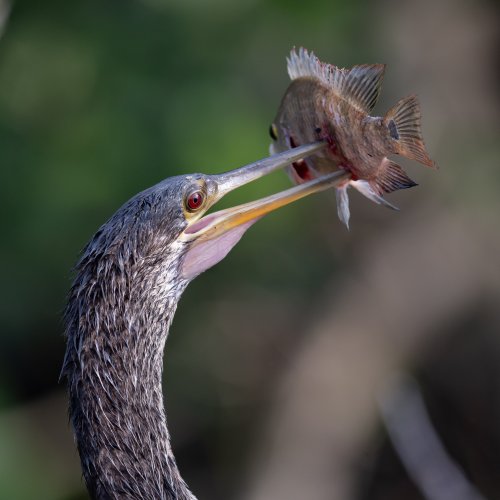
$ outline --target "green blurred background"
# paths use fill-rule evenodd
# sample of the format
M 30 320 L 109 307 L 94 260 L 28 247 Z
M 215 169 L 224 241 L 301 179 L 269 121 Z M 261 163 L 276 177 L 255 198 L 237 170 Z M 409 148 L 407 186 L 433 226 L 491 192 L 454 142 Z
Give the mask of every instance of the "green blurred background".
M 96 229 L 130 196 L 168 176 L 197 171 L 214 174 L 268 155 L 268 129 L 288 81 L 284 59 L 292 46 L 306 46 L 322 59 L 343 67 L 366 62 L 388 62 L 383 95 L 375 111 L 382 115 L 399 97 L 417 92 L 423 108 L 423 128 L 429 152 L 442 169 L 436 173 L 408 162 L 404 164 L 421 187 L 390 196 L 403 212 L 394 214 L 352 193 L 351 232 L 347 232 L 337 220 L 333 195 L 323 194 L 273 214 L 255 226 L 224 261 L 192 283 L 182 300 L 166 348 L 165 387 L 170 428 L 181 473 L 200 499 L 374 499 L 425 498 L 389 441 L 377 400 L 401 379 L 400 372 L 413 374 L 422 389 L 433 422 L 451 457 L 486 498 L 500 498 L 500 354 L 499 342 L 500 258 L 499 22 L 498 3 L 485 0 L 424 0 L 417 2 L 334 0 L 309 2 L 248 0 L 36 1 L 0 1 L 0 146 L 2 227 L 0 309 L 0 499 L 86 499 L 67 418 L 65 392 L 58 379 L 64 348 L 61 317 L 77 254 Z M 245 201 L 288 186 L 286 176 L 277 174 L 233 194 L 227 203 Z

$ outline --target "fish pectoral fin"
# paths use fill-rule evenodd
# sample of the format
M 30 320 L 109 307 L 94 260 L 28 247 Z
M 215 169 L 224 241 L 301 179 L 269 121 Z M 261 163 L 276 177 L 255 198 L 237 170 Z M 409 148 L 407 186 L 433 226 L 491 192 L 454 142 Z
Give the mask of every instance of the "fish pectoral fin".
M 421 115 L 418 100 L 415 94 L 399 100 L 394 107 L 390 109 L 384 118 L 384 124 L 387 128 L 387 132 L 393 143 L 393 148 L 392 152 L 406 157 L 410 159 L 415 160 L 428 167 L 437 168 L 435 164 L 426 151 L 421 130 Z
M 341 91 L 341 97 L 347 100 L 362 112 L 370 113 L 377 102 L 381 89 L 382 82 L 385 70 L 385 65 L 381 64 L 373 64 L 371 65 L 359 65 L 352 67 L 345 76 Z
M 364 180 L 359 180 L 355 181 L 350 181 L 349 184 L 359 191 L 363 195 L 375 203 L 383 205 L 393 210 L 399 211 L 399 208 L 390 203 L 386 200 L 379 194 L 375 191 L 369 182 Z
M 410 188 L 419 185 L 413 181 L 399 165 L 388 158 L 384 158 L 381 163 L 376 179 L 369 181 L 371 186 L 375 192 L 382 196 L 385 193 L 390 193 L 397 190 Z
M 350 210 L 349 207 L 349 199 L 347 191 L 349 184 L 345 184 L 344 186 L 336 188 L 335 192 L 336 194 L 337 206 L 337 210 L 338 216 L 341 222 L 349 229 Z

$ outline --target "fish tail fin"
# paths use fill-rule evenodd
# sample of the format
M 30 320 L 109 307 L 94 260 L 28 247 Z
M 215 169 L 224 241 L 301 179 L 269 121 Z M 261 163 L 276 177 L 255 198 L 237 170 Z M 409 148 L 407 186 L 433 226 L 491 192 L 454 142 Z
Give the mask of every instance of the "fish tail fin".
M 384 118 L 384 124 L 386 127 L 394 145 L 392 152 L 420 162 L 422 164 L 432 168 L 436 168 L 435 164 L 426 151 L 421 131 L 421 115 L 420 108 L 417 97 L 414 94 L 398 101 L 394 107 L 390 109 Z
M 416 184 L 398 164 L 387 158 L 383 158 L 376 178 L 368 182 L 377 194 L 382 195 L 385 193 L 390 193 L 397 190 L 410 188 L 418 185 Z

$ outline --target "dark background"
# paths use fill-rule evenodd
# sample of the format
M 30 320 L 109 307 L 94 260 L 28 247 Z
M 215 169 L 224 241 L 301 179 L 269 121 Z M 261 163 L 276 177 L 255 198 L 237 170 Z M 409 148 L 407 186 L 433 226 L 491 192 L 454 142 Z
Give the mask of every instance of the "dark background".
M 292 46 L 306 46 L 324 60 L 343 66 L 371 62 L 388 63 L 382 98 L 375 111 L 382 115 L 400 97 L 417 92 L 423 109 L 423 130 L 429 152 L 441 168 L 436 173 L 409 162 L 403 163 L 420 187 L 389 196 L 403 211 L 394 214 L 353 193 L 350 233 L 338 222 L 332 193 L 318 195 L 275 213 L 252 228 L 226 260 L 194 281 L 181 301 L 166 348 L 165 391 L 173 444 L 183 476 L 200 499 L 425 499 L 388 439 L 380 409 L 411 374 L 417 382 L 441 442 L 464 475 L 487 498 L 500 498 L 499 301 L 500 297 L 499 30 L 498 3 L 491 1 L 453 0 L 416 2 L 339 0 L 309 2 L 251 0 L 45 1 L 0 1 L 0 91 L 1 241 L 0 334 L 0 499 L 86 499 L 67 419 L 65 391 L 57 381 L 64 351 L 61 317 L 77 254 L 96 229 L 130 196 L 168 176 L 197 171 L 215 174 L 268 155 L 268 129 L 288 82 L 285 59 Z M 290 182 L 281 173 L 234 193 L 227 203 L 238 203 L 284 188 Z

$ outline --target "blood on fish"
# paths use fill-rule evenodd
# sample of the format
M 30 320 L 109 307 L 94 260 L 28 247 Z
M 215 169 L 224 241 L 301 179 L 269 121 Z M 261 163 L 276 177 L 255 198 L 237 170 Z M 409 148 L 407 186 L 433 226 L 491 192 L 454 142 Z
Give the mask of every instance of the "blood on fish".
M 310 170 L 305 161 L 301 159 L 295 162 L 293 162 L 292 166 L 294 169 L 299 178 L 303 180 L 311 180 L 314 178 L 313 177 Z
M 326 138 L 330 151 L 336 156 L 342 156 L 344 155 L 339 155 L 339 151 L 338 144 L 334 137 L 333 138 L 332 134 L 328 134 Z
M 328 144 L 328 148 L 334 157 L 337 159 L 339 167 L 349 171 L 352 173 L 353 167 L 352 163 L 346 158 L 339 147 L 338 143 L 333 133 L 330 133 L 325 137 Z
M 297 175 L 300 179 L 305 181 L 308 180 L 312 180 L 313 176 L 306 162 L 302 159 L 292 163 L 292 167 L 293 167 Z M 296 148 L 297 146 L 293 137 L 290 136 L 289 138 L 290 148 Z

